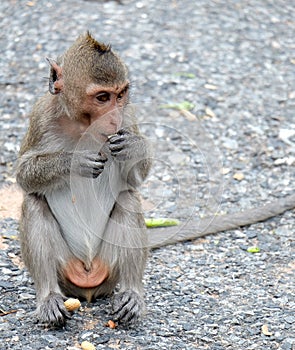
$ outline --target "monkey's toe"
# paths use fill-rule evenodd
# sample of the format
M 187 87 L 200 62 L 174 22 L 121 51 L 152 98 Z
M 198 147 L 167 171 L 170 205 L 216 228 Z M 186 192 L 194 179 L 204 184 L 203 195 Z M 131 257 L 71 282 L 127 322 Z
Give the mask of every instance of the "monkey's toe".
M 125 323 L 123 324 L 130 325 L 136 323 L 143 314 L 145 309 L 145 304 L 143 298 L 136 292 L 131 290 L 127 290 L 114 296 L 113 301 L 113 310 L 112 315 L 114 320 L 120 323 Z
M 39 322 L 47 326 L 60 327 L 64 326 L 67 318 L 70 318 L 70 314 L 67 310 L 64 304 L 63 296 L 57 293 L 51 292 L 48 296 L 38 308 L 37 311 L 37 317 Z

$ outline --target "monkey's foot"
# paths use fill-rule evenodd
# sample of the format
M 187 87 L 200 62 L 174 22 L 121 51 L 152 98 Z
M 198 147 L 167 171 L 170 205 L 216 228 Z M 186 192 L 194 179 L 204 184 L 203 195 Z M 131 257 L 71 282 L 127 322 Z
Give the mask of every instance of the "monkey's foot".
M 129 290 L 122 292 L 115 295 L 112 302 L 112 316 L 115 321 L 129 325 L 135 323 L 143 314 L 145 310 L 145 303 L 142 297 L 136 292 L 132 290 Z
M 36 312 L 39 322 L 48 326 L 56 326 L 60 327 L 64 326 L 67 318 L 70 318 L 70 314 L 67 310 L 64 304 L 64 298 L 58 293 L 51 292 L 45 299 L 42 304 L 39 305 Z

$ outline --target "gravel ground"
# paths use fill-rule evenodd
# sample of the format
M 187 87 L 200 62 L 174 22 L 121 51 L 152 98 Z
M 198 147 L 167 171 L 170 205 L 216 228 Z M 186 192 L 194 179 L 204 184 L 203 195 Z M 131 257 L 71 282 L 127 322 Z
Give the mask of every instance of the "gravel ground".
M 0 4 L 1 53 L 0 70 L 0 146 L 0 184 L 3 191 L 15 182 L 13 168 L 21 140 L 28 124 L 27 116 L 33 103 L 46 89 L 48 69 L 44 56 L 55 58 L 80 34 L 88 29 L 100 40 L 108 42 L 120 53 L 130 68 L 133 88 L 133 101 L 137 104 L 143 131 L 149 136 L 156 149 L 154 169 L 142 189 L 148 216 L 171 216 L 184 220 L 193 215 L 197 217 L 216 213 L 235 212 L 294 192 L 295 136 L 294 114 L 295 110 L 295 6 L 287 0 L 220 0 L 106 1 L 29 1 L 3 0 Z M 151 251 L 145 277 L 147 315 L 139 325 L 130 329 L 110 329 L 104 326 L 108 318 L 109 300 L 100 300 L 90 306 L 85 303 L 62 330 L 46 330 L 34 322 L 35 291 L 27 270 L 22 265 L 17 235 L 18 223 L 15 215 L 2 215 L 0 243 L 0 349 L 78 349 L 83 339 L 91 342 L 99 349 L 217 349 L 268 349 L 295 350 L 295 307 L 294 210 L 266 222 L 185 243 Z M 194 105 L 188 114 L 166 107 L 187 101 Z M 254 254 L 246 251 L 250 246 L 258 246 L 261 252 Z M 2 202 L 0 214 L 6 212 Z

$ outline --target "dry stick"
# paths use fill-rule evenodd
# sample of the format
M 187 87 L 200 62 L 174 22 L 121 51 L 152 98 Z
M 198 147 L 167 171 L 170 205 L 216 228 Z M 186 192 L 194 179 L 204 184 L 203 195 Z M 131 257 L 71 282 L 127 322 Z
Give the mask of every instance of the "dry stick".
M 182 226 L 178 226 L 166 228 L 153 228 L 148 230 L 149 246 L 152 248 L 156 248 L 179 242 L 196 239 L 200 237 L 219 232 L 229 230 L 263 221 L 283 213 L 288 210 L 295 208 L 295 193 L 284 198 L 275 200 L 270 203 L 260 207 L 246 210 L 241 212 L 217 216 L 212 216 L 196 221 L 189 221 Z

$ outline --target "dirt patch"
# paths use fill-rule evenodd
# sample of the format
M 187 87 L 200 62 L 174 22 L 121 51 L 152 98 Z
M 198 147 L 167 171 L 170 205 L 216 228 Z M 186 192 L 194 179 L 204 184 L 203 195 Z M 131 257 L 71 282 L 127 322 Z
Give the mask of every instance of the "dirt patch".
M 16 184 L 11 184 L 13 185 L 8 185 L 1 188 L 0 191 L 0 219 L 7 218 L 9 217 L 15 219 L 19 219 L 21 211 L 21 205 L 23 197 L 22 191 L 20 189 Z

